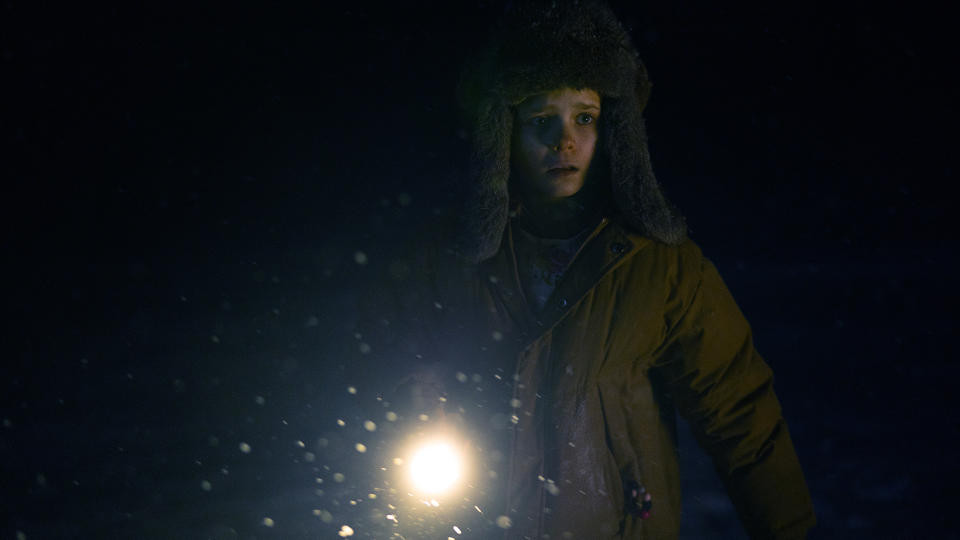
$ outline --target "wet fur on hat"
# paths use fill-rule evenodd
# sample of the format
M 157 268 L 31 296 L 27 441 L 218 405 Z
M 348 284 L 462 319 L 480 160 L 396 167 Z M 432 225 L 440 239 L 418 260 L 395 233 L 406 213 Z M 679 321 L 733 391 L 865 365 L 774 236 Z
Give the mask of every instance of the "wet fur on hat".
M 512 204 L 509 187 L 511 138 L 513 131 L 513 107 L 530 96 L 565 87 L 596 90 L 602 98 L 602 114 L 600 124 L 599 159 L 606 159 L 609 173 L 613 218 L 640 233 L 664 243 L 679 244 L 686 236 L 685 220 L 665 198 L 652 172 L 642 111 L 651 87 L 644 67 L 625 29 L 605 4 L 592 1 L 557 1 L 513 4 L 493 31 L 489 44 L 465 65 L 459 88 L 459 100 L 472 131 L 470 163 L 466 176 L 469 194 L 456 239 L 457 252 L 476 263 L 494 256 L 499 247 Z

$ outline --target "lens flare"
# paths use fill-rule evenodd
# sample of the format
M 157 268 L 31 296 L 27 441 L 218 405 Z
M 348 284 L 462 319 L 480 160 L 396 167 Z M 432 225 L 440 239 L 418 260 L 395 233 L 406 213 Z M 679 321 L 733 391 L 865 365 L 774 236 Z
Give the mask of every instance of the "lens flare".
M 462 463 L 459 455 L 449 443 L 438 441 L 426 444 L 415 451 L 410 461 L 410 473 L 413 484 L 417 490 L 427 494 L 440 494 L 450 489 L 461 476 Z

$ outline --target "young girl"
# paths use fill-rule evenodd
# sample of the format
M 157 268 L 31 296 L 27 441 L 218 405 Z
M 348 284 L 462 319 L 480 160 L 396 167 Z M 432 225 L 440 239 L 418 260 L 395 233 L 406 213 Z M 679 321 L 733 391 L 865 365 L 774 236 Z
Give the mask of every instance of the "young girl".
M 403 281 L 400 296 L 408 309 L 393 327 L 404 326 L 393 350 L 421 362 L 398 394 L 413 398 L 408 410 L 442 422 L 469 441 L 475 472 L 455 502 L 479 519 L 469 531 L 474 537 L 614 539 L 677 538 L 681 506 L 675 410 L 688 420 L 700 445 L 711 457 L 748 533 L 754 538 L 803 538 L 815 521 L 809 494 L 773 387 L 771 370 L 753 347 L 750 328 L 713 265 L 687 236 L 683 219 L 661 193 L 650 166 L 642 112 L 651 84 L 626 31 L 606 6 L 589 2 L 555 2 L 542 6 L 515 6 L 503 19 L 487 45 L 465 71 L 460 98 L 472 125 L 471 198 L 451 247 L 418 262 L 415 279 Z

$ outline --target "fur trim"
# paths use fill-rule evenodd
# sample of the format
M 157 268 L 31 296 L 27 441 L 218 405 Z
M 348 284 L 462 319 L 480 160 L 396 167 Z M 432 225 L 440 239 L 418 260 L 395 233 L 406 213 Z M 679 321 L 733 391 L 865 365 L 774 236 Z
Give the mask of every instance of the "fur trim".
M 667 244 L 677 244 L 686 237 L 686 226 L 682 217 L 663 195 L 652 172 L 642 111 L 651 87 L 645 69 L 626 31 L 609 8 L 599 1 L 557 1 L 546 3 L 529 3 L 513 6 L 500 21 L 487 46 L 464 69 L 459 90 L 460 102 L 472 131 L 472 149 L 467 174 L 469 201 L 462 215 L 456 246 L 457 251 L 468 260 L 478 262 L 492 257 L 499 248 L 511 205 L 509 184 L 511 139 L 513 128 L 513 114 L 511 108 L 530 96 L 562 87 L 595 89 L 602 97 L 601 137 L 599 144 L 608 162 L 611 192 L 617 217 L 631 229 Z

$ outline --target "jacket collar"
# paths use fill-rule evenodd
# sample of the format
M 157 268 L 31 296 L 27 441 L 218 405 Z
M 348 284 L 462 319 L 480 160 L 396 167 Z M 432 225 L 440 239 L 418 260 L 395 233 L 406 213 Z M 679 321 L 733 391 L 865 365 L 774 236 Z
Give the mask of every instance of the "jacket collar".
M 520 327 L 521 332 L 531 341 L 539 337 L 561 321 L 572 308 L 605 276 L 652 241 L 648 238 L 630 233 L 605 217 L 588 237 L 576 255 L 542 310 L 538 313 L 526 299 L 520 281 L 513 238 L 512 221 L 507 225 L 500 248 L 494 257 L 481 264 L 484 269 L 491 277 L 490 285 L 506 309 L 509 315 Z

